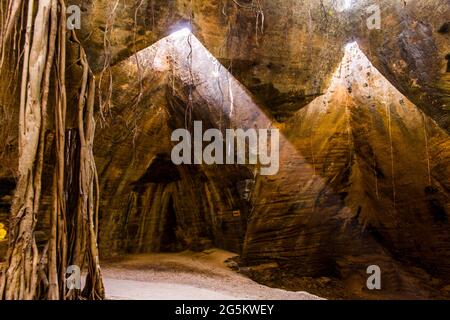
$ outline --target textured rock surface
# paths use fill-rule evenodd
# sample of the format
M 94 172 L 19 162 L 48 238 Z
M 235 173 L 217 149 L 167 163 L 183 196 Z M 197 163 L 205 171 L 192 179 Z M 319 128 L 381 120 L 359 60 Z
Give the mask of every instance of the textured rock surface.
M 73 3 L 82 4 L 85 11 L 82 33 L 90 60 L 97 72 L 104 67 L 105 58 L 113 64 L 150 45 L 174 31 L 192 23 L 193 32 L 213 55 L 224 65 L 257 97 L 270 108 L 278 119 L 284 119 L 317 96 L 323 93 L 328 86 L 329 78 L 342 57 L 341 47 L 345 42 L 345 29 L 346 13 L 331 12 L 333 1 L 312 1 L 282 0 L 270 1 L 194 0 L 191 7 L 189 0 L 154 1 L 148 0 L 129 2 L 102 0 L 91 1 L 73 1 Z M 104 51 L 106 41 L 108 50 Z
M 369 30 L 366 26 L 366 20 L 357 19 L 357 14 L 352 20 L 352 25 L 360 30 L 355 32 L 356 38 L 362 49 L 378 70 L 393 84 L 414 103 L 434 119 L 443 129 L 450 131 L 450 73 L 448 56 L 450 52 L 450 32 L 448 27 L 450 20 L 450 0 L 408 1 L 394 1 L 386 0 L 379 2 L 381 10 L 381 30 Z M 362 12 L 372 1 L 356 1 L 354 10 Z
M 184 128 L 187 122 L 189 129 L 193 120 L 202 120 L 204 127 L 226 128 L 238 124 L 248 127 L 259 126 L 266 127 L 270 122 L 258 108 L 238 82 L 214 59 L 194 36 L 182 33 L 162 40 L 113 68 L 116 78 L 112 103 L 112 123 L 98 132 L 96 142 L 96 155 L 102 192 L 102 226 L 100 232 L 100 247 L 114 249 L 103 253 L 159 251 L 163 250 L 200 249 L 214 245 L 237 252 L 241 250 L 245 234 L 248 203 L 241 197 L 238 186 L 241 182 L 254 178 L 251 169 L 243 166 L 206 166 L 198 165 L 174 166 L 170 159 L 172 145 L 170 138 L 173 129 Z M 218 67 L 218 77 L 210 71 Z M 192 62 L 189 58 L 190 52 L 189 42 L 192 48 Z M 143 81 L 130 81 L 130 79 L 140 79 Z M 139 92 L 145 93 L 139 98 Z
M 138 132 L 128 129 L 129 135 L 118 143 L 108 135 L 127 131 L 114 128 L 101 129 L 97 142 L 99 146 L 109 143 L 108 156 L 98 153 L 105 200 L 110 201 L 102 206 L 103 221 L 109 221 L 101 235 L 101 246 L 137 252 L 201 248 L 205 244 L 218 245 L 242 253 L 241 262 L 249 275 L 262 282 L 298 290 L 305 282 L 305 277 L 330 277 L 333 285 L 324 294 L 343 295 L 333 291 L 343 283 L 349 297 L 441 297 L 440 287 L 448 280 L 449 263 L 448 204 L 448 135 L 396 89 L 374 68 L 356 44 L 348 46 L 344 60 L 337 70 L 326 93 L 293 116 L 285 125 L 286 137 L 281 137 L 281 167 L 278 176 L 258 177 L 252 192 L 251 203 L 237 202 L 237 181 L 253 177 L 250 170 L 199 166 L 195 168 L 173 167 L 164 159 L 170 152 L 171 145 L 168 139 L 171 129 L 184 127 L 189 101 L 193 101 L 190 120 L 202 120 L 212 127 L 266 128 L 274 125 L 252 100 L 248 93 L 218 63 L 194 37 L 181 33 L 163 40 L 113 68 L 118 79 L 113 111 L 118 123 L 133 123 Z M 380 265 L 384 273 L 385 291 L 378 295 L 365 290 L 365 269 L 372 264 Z M 224 233 L 229 228 L 216 223 L 235 209 L 248 213 L 230 225 L 236 232 Z M 140 85 L 128 80 L 141 78 L 145 93 L 136 105 L 130 97 L 138 97 Z M 167 246 L 167 228 L 175 230 L 171 245 Z M 137 61 L 150 61 L 139 69 Z M 320 282 L 312 289 L 322 291 Z M 188 58 L 192 47 L 192 61 Z M 166 227 L 170 218 L 173 224 Z M 161 170 L 166 175 L 158 177 Z
M 255 207 L 250 218 L 243 258 L 249 265 L 272 261 L 277 263 L 271 271 L 250 271 L 255 278 L 292 287 L 294 280 L 279 270 L 291 269 L 291 273 L 300 276 L 324 276 L 341 278 L 361 296 L 371 296 L 364 283 L 366 266 L 375 264 L 382 268 L 385 280 L 385 289 L 400 296 L 421 297 L 440 294 L 436 291 L 420 290 L 429 279 L 430 275 L 448 280 L 450 258 L 448 254 L 450 242 L 448 227 L 449 197 L 448 190 L 448 135 L 394 88 L 370 63 L 355 44 L 348 47 L 344 60 L 337 72 L 327 93 L 297 113 L 287 125 L 286 135 L 289 142 L 282 146 L 281 169 L 277 176 L 262 179 L 257 182 Z M 411 279 L 420 279 L 421 284 L 415 283 Z M 411 270 L 411 266 L 423 268 Z
M 294 290 L 306 290 L 327 297 L 448 297 L 450 237 L 448 226 L 450 186 L 449 108 L 449 0 L 378 1 L 382 14 L 382 30 L 368 30 L 366 24 L 368 1 L 354 1 L 354 6 L 343 12 L 336 11 L 332 1 L 231 0 L 191 1 L 138 0 L 134 1 L 74 0 L 68 2 L 81 5 L 83 13 L 80 37 L 87 49 L 89 60 L 99 79 L 104 68 L 110 63 L 113 89 L 111 109 L 99 123 L 94 149 L 100 178 L 101 197 L 100 249 L 102 257 L 154 251 L 201 250 L 215 246 L 241 254 L 241 270 L 261 282 Z M 169 159 L 172 146 L 170 135 L 174 129 L 186 127 L 186 119 L 203 121 L 210 128 L 282 128 L 280 173 L 272 177 L 256 177 L 254 166 L 173 166 Z M 15 182 L 17 111 L 7 82 L 2 77 L 0 107 L 0 221 L 7 226 L 7 215 Z M 366 268 L 370 263 L 382 266 L 384 290 L 378 294 L 365 290 Z M 45 241 L 51 177 L 44 178 L 43 203 L 38 235 L 41 245 Z M 193 37 L 162 38 L 187 25 L 191 19 L 193 32 L 203 45 Z M 362 51 L 350 50 L 343 61 L 345 43 L 357 40 Z M 77 135 L 70 134 L 68 153 L 77 149 Z M 242 196 L 242 184 L 252 193 L 249 201 Z M 46 153 L 47 169 L 52 166 L 52 154 Z M 72 63 L 69 72 L 78 73 L 77 66 Z M 5 250 L 5 242 L 0 242 L 0 256 Z M 73 89 L 68 100 L 78 94 Z
M 91 64 L 98 71 L 102 70 L 107 60 L 113 64 L 130 56 L 180 28 L 192 24 L 193 32 L 213 55 L 219 59 L 261 102 L 269 108 L 278 120 L 283 120 L 326 90 L 332 75 L 343 55 L 342 47 L 346 42 L 357 39 L 362 49 L 375 65 L 399 90 L 440 124 L 444 129 L 449 130 L 449 108 L 450 82 L 446 57 L 450 52 L 450 34 L 448 30 L 450 11 L 450 0 L 413 0 L 401 1 L 383 0 L 376 3 L 381 9 L 381 30 L 368 30 L 366 19 L 371 15 L 365 11 L 373 2 L 368 0 L 352 1 L 351 6 L 345 10 L 337 0 L 305 1 L 287 0 L 227 0 L 193 1 L 181 0 L 162 1 L 158 0 L 137 0 L 132 2 L 113 0 L 71 0 L 70 3 L 81 5 L 83 12 L 82 37 L 86 46 Z

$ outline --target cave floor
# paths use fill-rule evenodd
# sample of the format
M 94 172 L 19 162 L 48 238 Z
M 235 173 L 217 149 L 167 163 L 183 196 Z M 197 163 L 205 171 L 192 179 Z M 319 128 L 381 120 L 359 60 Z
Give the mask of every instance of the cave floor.
M 218 249 L 212 249 L 201 252 L 186 251 L 179 253 L 154 253 L 134 255 L 128 255 L 118 260 L 103 261 L 102 267 L 107 299 L 172 300 L 190 300 L 194 299 L 217 300 L 239 300 L 244 299 L 257 300 L 261 299 L 278 300 L 298 300 L 321 299 L 317 296 L 304 292 L 294 292 L 267 287 L 259 284 L 244 276 L 228 267 L 225 261 L 235 256 L 236 254 Z

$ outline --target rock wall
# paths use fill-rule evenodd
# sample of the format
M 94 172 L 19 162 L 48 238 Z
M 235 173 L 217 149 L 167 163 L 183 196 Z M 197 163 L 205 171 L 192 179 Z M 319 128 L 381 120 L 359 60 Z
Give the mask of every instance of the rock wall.
M 448 220 L 450 183 L 448 124 L 449 75 L 448 68 L 449 41 L 448 25 L 450 1 L 379 1 L 382 15 L 382 30 L 367 30 L 365 10 L 371 1 L 358 1 L 346 11 L 337 12 L 332 1 L 234 1 L 228 0 L 190 1 L 136 1 L 72 0 L 83 9 L 81 37 L 98 80 L 102 77 L 103 101 L 108 101 L 109 71 L 112 75 L 111 107 L 99 117 L 94 150 L 99 173 L 101 194 L 99 245 L 102 258 L 133 252 L 199 250 L 215 246 L 239 253 L 241 271 L 263 283 L 295 290 L 306 289 L 329 297 L 403 298 L 446 297 L 450 271 Z M 281 170 L 276 176 L 260 177 L 255 166 L 174 166 L 169 159 L 173 143 L 169 140 L 173 129 L 189 127 L 194 120 L 202 120 L 206 128 L 283 128 L 280 144 Z M 14 186 L 17 155 L 17 113 L 8 77 L 2 75 L 0 98 L 0 191 L 0 222 L 7 226 L 7 214 Z M 372 264 L 381 265 L 386 289 L 378 294 L 365 290 L 366 267 Z M 38 230 L 39 245 L 45 244 L 51 175 L 44 176 L 44 191 Z M 68 155 L 77 148 L 76 132 L 71 130 L 67 135 Z M 69 82 L 69 107 L 77 96 L 77 84 Z M 173 32 L 191 24 L 193 36 Z M 48 151 L 46 155 L 46 172 L 51 172 L 53 155 Z M 77 79 L 79 71 L 75 63 L 70 65 L 71 79 Z M 77 183 L 68 179 L 67 191 L 75 192 Z M 344 47 L 345 43 L 356 40 L 359 46 Z M 7 248 L 4 240 L 0 245 L 0 256 Z M 49 147 L 54 133 L 48 131 Z
M 449 131 L 450 119 L 449 115 L 450 99 L 450 78 L 448 56 L 450 52 L 450 33 L 448 28 L 450 13 L 450 0 L 438 0 L 422 1 L 418 0 L 398 1 L 386 1 L 377 2 L 381 10 L 381 30 L 368 30 L 365 19 L 358 19 L 357 14 L 352 20 L 357 40 L 363 51 L 374 65 L 391 83 L 444 129 Z M 372 1 L 357 1 L 355 10 L 362 12 L 370 5 Z
M 186 117 L 189 117 L 188 127 L 196 120 L 202 121 L 204 129 L 223 126 L 239 120 L 231 119 L 229 113 L 230 101 L 228 86 L 236 90 L 233 105 L 236 110 L 236 116 L 261 122 L 257 115 L 262 114 L 253 103 L 254 110 L 240 113 L 249 97 L 236 81 L 222 69 L 218 80 L 211 72 L 218 64 L 195 37 L 181 35 L 164 39 L 113 68 L 115 77 L 112 104 L 108 125 L 98 130 L 95 143 L 97 162 L 102 193 L 100 239 L 100 248 L 103 256 L 132 252 L 140 252 L 189 249 L 200 250 L 214 245 L 239 253 L 244 241 L 249 204 L 240 194 L 239 186 L 244 180 L 253 179 L 253 170 L 244 166 L 210 166 L 200 165 L 174 166 L 169 158 L 174 144 L 169 140 L 173 130 L 186 127 Z M 193 49 L 192 61 L 186 58 L 190 55 L 189 41 Z M 190 82 L 191 73 L 196 84 L 195 88 Z M 220 87 L 225 94 L 222 101 L 219 93 Z M 188 110 L 189 100 L 192 104 Z
M 347 12 L 336 13 L 333 6 L 334 0 L 312 1 L 281 0 L 235 1 L 229 0 L 191 1 L 181 0 L 160 1 L 148 0 L 130 2 L 102 0 L 72 0 L 68 2 L 81 5 L 84 13 L 81 34 L 91 64 L 96 71 L 102 70 L 105 65 L 105 60 L 114 64 L 153 44 L 157 41 L 184 27 L 189 26 L 195 35 L 218 60 L 265 105 L 269 108 L 278 120 L 283 120 L 326 90 L 331 76 L 342 56 L 341 48 L 345 42 Z
M 281 169 L 277 176 L 260 179 L 257 183 L 255 207 L 249 223 L 243 255 L 243 262 L 250 267 L 248 273 L 260 281 L 294 288 L 302 277 L 326 277 L 342 279 L 348 289 L 347 294 L 369 297 L 378 296 L 365 288 L 366 267 L 377 264 L 382 269 L 386 292 L 398 297 L 431 297 L 440 295 L 439 289 L 444 287 L 448 279 L 450 265 L 448 224 L 449 198 L 447 183 L 448 173 L 445 168 L 448 161 L 448 134 L 396 90 L 368 61 L 357 45 L 347 46 L 347 52 L 326 94 L 299 111 L 286 125 L 287 142 L 282 146 Z M 443 280 L 433 289 L 426 288 L 433 277 Z M 272 263 L 271 267 L 261 269 L 260 265 Z
M 114 64 L 129 57 L 182 27 L 191 26 L 193 32 L 213 55 L 232 71 L 233 75 L 250 90 L 262 104 L 267 106 L 277 121 L 285 121 L 295 112 L 326 91 L 335 69 L 342 59 L 344 43 L 356 40 L 378 70 L 406 96 L 448 131 L 449 117 L 448 112 L 450 83 L 447 57 L 450 52 L 449 27 L 450 0 L 415 0 L 397 1 L 385 0 L 374 2 L 369 0 L 353 1 L 350 7 L 345 9 L 335 0 L 308 1 L 284 0 L 233 1 L 229 0 L 193 1 L 179 0 L 164 1 L 149 0 L 131 2 L 97 0 L 72 0 L 68 2 L 80 5 L 83 11 L 81 38 L 86 47 L 91 65 L 98 72 L 109 63 Z M 371 30 L 367 29 L 367 18 L 371 15 L 365 10 L 373 4 L 378 5 L 381 11 L 381 30 Z
M 114 119 L 120 122 L 136 120 L 137 136 L 129 128 L 129 136 L 120 141 L 119 145 L 108 140 L 111 133 L 126 132 L 113 127 L 102 129 L 98 136 L 98 150 L 110 150 L 103 160 L 98 153 L 99 164 L 109 161 L 101 176 L 109 203 L 102 205 L 103 222 L 110 221 L 101 234 L 101 245 L 121 252 L 125 250 L 135 252 L 202 248 L 210 244 L 241 252 L 240 264 L 246 274 L 261 282 L 296 290 L 304 285 L 304 279 L 326 277 L 338 282 L 324 287 L 335 288 L 344 286 L 348 297 L 384 298 L 389 297 L 442 297 L 449 273 L 448 204 L 447 167 L 448 134 L 389 83 L 369 61 L 356 44 L 348 45 L 342 63 L 337 69 L 326 93 L 298 112 L 283 126 L 271 121 L 246 90 L 218 63 L 195 37 L 179 32 L 114 67 L 116 89 L 113 104 Z M 278 126 L 285 129 L 280 142 L 280 172 L 274 176 L 256 176 L 249 203 L 236 202 L 238 180 L 253 179 L 252 168 L 238 170 L 224 166 L 173 167 L 167 159 L 172 145 L 168 139 L 172 129 L 185 127 L 187 113 L 190 121 L 201 120 L 209 127 L 268 128 Z M 386 290 L 377 294 L 365 288 L 366 268 L 374 264 L 382 267 Z M 217 222 L 228 212 L 230 220 L 236 210 L 246 213 L 227 226 Z M 134 108 L 133 96 L 139 97 L 140 86 L 130 79 L 142 79 L 145 95 Z M 342 292 L 323 294 L 342 297 Z M 140 68 L 138 61 L 151 61 Z M 134 157 L 129 150 L 134 148 L 138 151 Z M 109 142 L 111 149 L 103 147 Z

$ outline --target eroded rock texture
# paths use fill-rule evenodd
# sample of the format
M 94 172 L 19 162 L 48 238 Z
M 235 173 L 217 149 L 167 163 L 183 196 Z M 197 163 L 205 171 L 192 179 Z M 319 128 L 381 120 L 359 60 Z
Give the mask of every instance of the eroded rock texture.
M 278 277 L 276 269 L 289 269 L 298 276 L 316 276 L 343 277 L 349 287 L 364 282 L 366 266 L 379 264 L 386 279 L 386 289 L 400 295 L 421 296 L 420 284 L 412 284 L 412 279 L 421 279 L 423 286 L 429 279 L 423 271 L 438 277 L 449 278 L 449 247 L 448 218 L 449 206 L 447 162 L 448 134 L 403 96 L 371 65 L 357 45 L 347 46 L 347 52 L 326 94 L 317 99 L 297 113 L 287 124 L 286 135 L 289 142 L 282 146 L 281 169 L 278 176 L 258 180 L 258 199 L 249 223 L 243 258 L 250 264 L 275 262 L 271 271 L 255 269 L 253 275 L 257 278 L 270 275 L 273 282 L 279 281 L 288 285 L 296 280 L 289 276 Z M 360 284 L 358 294 L 369 295 Z M 410 265 L 422 268 L 411 270 Z M 280 224 L 283 232 L 279 232 Z
M 155 251 L 164 250 L 199 249 L 214 245 L 237 252 L 241 251 L 244 241 L 249 204 L 242 195 L 241 184 L 255 177 L 251 168 L 236 165 L 224 166 L 194 165 L 174 166 L 170 158 L 173 144 L 170 140 L 172 131 L 179 128 L 192 128 L 192 121 L 201 120 L 204 128 L 255 127 L 265 128 L 271 123 L 254 103 L 245 90 L 208 52 L 195 37 L 186 33 L 181 33 L 164 39 L 130 59 L 113 67 L 116 78 L 112 103 L 112 123 L 98 132 L 96 143 L 99 150 L 97 157 L 103 194 L 102 211 L 104 223 L 100 230 L 100 247 L 114 249 L 109 253 Z
M 378 2 L 381 10 L 381 29 L 369 31 L 366 25 L 366 21 L 355 16 L 351 23 L 359 29 L 357 39 L 361 48 L 383 75 L 414 103 L 435 120 L 443 128 L 449 132 L 450 120 L 449 116 L 450 100 L 450 77 L 448 56 L 450 52 L 450 34 L 448 26 L 450 19 L 450 1 L 446 0 L 416 1 L 391 1 L 387 0 Z M 357 1 L 355 5 L 355 11 L 363 11 L 372 1 Z
M 301 287 L 306 277 L 339 279 L 348 290 L 347 296 L 380 297 L 438 297 L 445 293 L 439 291 L 448 280 L 449 258 L 448 210 L 448 134 L 389 83 L 367 59 L 356 43 L 349 45 L 326 93 L 298 112 L 283 126 L 285 135 L 281 137 L 280 172 L 274 176 L 255 176 L 252 168 L 193 166 L 174 167 L 168 159 L 172 145 L 169 140 L 171 130 L 192 125 L 192 120 L 200 120 L 214 128 L 266 128 L 277 126 L 253 101 L 248 92 L 213 58 L 196 38 L 184 32 L 179 32 L 142 51 L 136 56 L 114 67 L 118 80 L 112 106 L 129 105 L 124 109 L 113 107 L 118 125 L 128 125 L 128 135 L 115 144 L 109 135 L 123 130 L 104 128 L 99 135 L 99 145 L 109 141 L 112 150 L 125 150 L 98 156 L 108 202 L 103 205 L 104 224 L 100 245 L 122 252 L 197 249 L 207 245 L 214 245 L 241 252 L 241 265 L 247 274 L 264 283 L 295 289 Z M 366 267 L 375 264 L 382 268 L 386 283 L 384 292 L 377 295 L 365 289 Z M 249 202 L 239 200 L 238 183 L 247 179 L 254 181 Z M 128 78 L 141 79 L 142 84 L 130 82 Z
M 94 150 L 100 179 L 100 255 L 104 258 L 126 253 L 197 250 L 215 246 L 237 252 L 242 272 L 263 283 L 294 290 L 306 290 L 328 297 L 403 298 L 448 297 L 450 267 L 449 198 L 450 182 L 449 109 L 449 0 L 376 1 L 381 10 L 381 30 L 369 30 L 366 24 L 368 0 L 356 1 L 346 10 L 336 10 L 334 0 L 313 1 L 153 0 L 120 1 L 116 0 L 70 0 L 82 7 L 82 29 L 79 34 L 102 89 L 102 102 L 108 101 L 109 73 L 112 77 L 111 106 L 99 117 Z M 173 145 L 169 138 L 174 129 L 191 128 L 194 120 L 202 120 L 205 128 L 280 128 L 280 171 L 276 176 L 260 177 L 256 166 L 232 165 L 173 165 L 170 156 Z M 17 138 L 17 115 L 10 83 L 2 81 L 0 113 L 0 222 L 7 226 L 7 217 L 15 182 Z M 43 246 L 47 238 L 49 196 L 52 176 L 46 176 L 38 232 L 39 244 Z M 374 263 L 382 268 L 383 291 L 371 292 L 366 289 L 366 267 Z M 78 148 L 75 128 L 68 136 L 67 155 L 71 170 L 77 170 L 77 164 L 70 162 L 70 155 Z M 65 184 L 69 194 L 78 190 L 68 171 Z M 81 72 L 76 63 L 70 63 L 69 74 Z M 53 155 L 46 153 L 46 167 L 51 170 Z M 190 25 L 193 34 L 173 32 Z M 78 92 L 70 90 L 69 104 L 76 100 Z M 0 245 L 0 256 L 6 250 L 4 240 Z M 53 133 L 49 130 L 47 140 L 52 143 Z M 359 44 L 345 48 L 345 44 L 353 41 Z M 78 87 L 68 79 L 69 89 Z
M 197 0 L 191 1 L 179 0 L 163 1 L 147 0 L 130 2 L 126 1 L 92 0 L 86 1 L 70 1 L 82 5 L 86 13 L 82 31 L 91 63 L 97 71 L 102 70 L 106 62 L 115 63 L 152 44 L 156 41 L 183 27 L 190 25 L 195 35 L 218 60 L 224 65 L 262 102 L 272 110 L 274 116 L 279 120 L 284 120 L 291 114 L 325 91 L 331 76 L 342 56 L 341 48 L 345 41 L 347 12 L 338 13 L 334 10 L 333 1 L 299 1 L 295 0 L 247 1 L 217 0 L 207 1 Z M 110 50 L 105 50 L 104 42 Z
M 353 1 L 345 11 L 340 0 L 303 1 L 291 0 L 249 0 L 235 1 L 231 0 L 191 1 L 181 0 L 162 1 L 158 0 L 115 1 L 99 0 L 71 0 L 70 3 L 81 5 L 84 14 L 81 33 L 93 68 L 98 72 L 110 63 L 115 64 L 184 26 L 191 25 L 193 32 L 213 55 L 219 59 L 260 101 L 270 109 L 277 120 L 284 121 L 294 112 L 305 105 L 328 88 L 332 74 L 342 58 L 342 48 L 345 43 L 357 39 L 361 48 L 386 78 L 445 129 L 449 131 L 449 87 L 448 58 L 450 42 L 448 27 L 450 12 L 450 0 L 414 0 L 398 1 L 386 0 L 374 2 L 369 0 Z M 374 3 L 381 9 L 381 30 L 369 30 L 366 25 L 371 13 L 366 11 Z

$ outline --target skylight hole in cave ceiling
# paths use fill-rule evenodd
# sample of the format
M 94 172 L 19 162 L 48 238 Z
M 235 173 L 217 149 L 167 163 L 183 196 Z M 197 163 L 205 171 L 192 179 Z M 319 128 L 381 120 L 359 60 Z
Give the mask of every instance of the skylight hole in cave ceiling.
M 334 2 L 335 7 L 338 12 L 342 12 L 347 11 L 352 8 L 356 0 L 335 0 L 335 4 Z
M 191 34 L 191 30 L 187 27 L 184 27 L 180 29 L 171 33 L 170 36 L 170 37 L 175 38 L 184 38 Z

